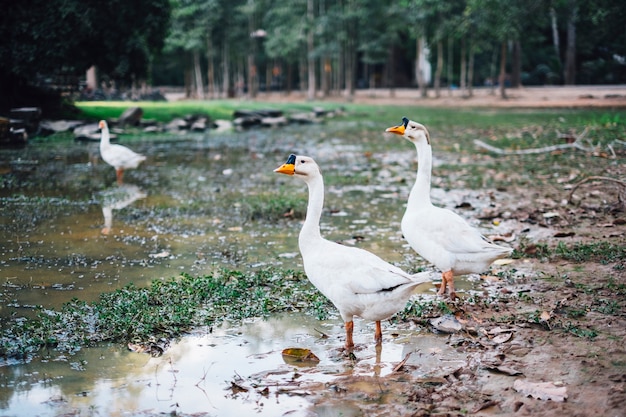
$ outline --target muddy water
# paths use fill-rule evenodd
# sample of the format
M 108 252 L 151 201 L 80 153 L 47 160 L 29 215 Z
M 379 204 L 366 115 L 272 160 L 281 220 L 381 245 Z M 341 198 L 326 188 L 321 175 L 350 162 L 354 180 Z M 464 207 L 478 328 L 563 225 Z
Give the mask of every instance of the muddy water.
M 271 265 L 302 269 L 297 247 L 298 221 L 255 219 L 250 207 L 273 196 L 298 198 L 303 210 L 306 203 L 306 187 L 298 181 L 272 172 L 291 152 L 312 155 L 322 166 L 327 179 L 326 208 L 321 231 L 328 238 L 363 247 L 408 270 L 421 264 L 405 244 L 398 228 L 409 187 L 384 165 L 395 158 L 382 151 L 378 160 L 366 156 L 366 152 L 378 150 L 378 144 L 366 144 L 352 132 L 360 130 L 338 122 L 323 126 L 177 137 L 136 138 L 120 142 L 149 157 L 137 170 L 127 171 L 123 187 L 116 184 L 114 170 L 100 160 L 97 143 L 81 144 L 69 140 L 52 143 L 33 142 L 25 149 L 0 149 L 0 225 L 0 319 L 31 315 L 36 307 L 57 308 L 74 297 L 91 302 L 100 294 L 133 283 L 140 286 L 185 272 L 199 276 L 221 266 L 240 269 Z M 293 378 L 293 370 L 285 366 L 279 352 L 293 344 L 313 349 L 323 362 L 305 377 L 323 383 L 347 369 L 345 361 L 330 358 L 333 350 L 342 345 L 337 335 L 328 346 L 316 336 L 314 328 L 321 326 L 326 334 L 342 334 L 339 320 L 322 323 L 298 315 L 269 322 L 261 321 L 234 328 L 228 326 L 181 340 L 160 358 L 129 352 L 125 346 L 109 345 L 86 349 L 62 360 L 0 366 L 0 409 L 2 415 L 58 415 L 79 410 L 82 415 L 121 415 L 127 412 L 204 412 L 216 416 L 262 411 L 268 416 L 310 407 L 303 395 L 268 398 L 251 389 L 245 393 L 226 390 L 239 376 L 246 387 L 254 383 L 245 379 L 257 372 L 277 371 L 276 378 Z M 392 362 L 402 361 L 408 343 L 387 342 L 378 364 L 372 364 L 376 354 L 366 349 L 359 366 L 362 372 L 388 372 Z M 368 323 L 356 323 L 367 347 L 373 332 Z M 472 284 L 458 280 L 460 291 Z

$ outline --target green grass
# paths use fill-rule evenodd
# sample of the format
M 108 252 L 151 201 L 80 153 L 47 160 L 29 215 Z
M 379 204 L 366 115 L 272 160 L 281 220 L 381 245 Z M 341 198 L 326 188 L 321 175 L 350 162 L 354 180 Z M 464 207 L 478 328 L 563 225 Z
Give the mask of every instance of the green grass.
M 35 319 L 16 319 L 3 323 L 0 339 L 0 356 L 7 357 L 27 358 L 38 353 L 42 347 L 53 347 L 58 351 L 71 353 L 85 346 L 104 341 L 146 341 L 152 338 L 175 338 L 196 326 L 211 325 L 227 320 L 240 320 L 252 317 L 263 317 L 272 313 L 300 311 L 323 318 L 334 307 L 310 283 L 303 272 L 269 268 L 261 270 L 244 272 L 222 269 L 211 275 L 201 276 L 182 275 L 168 280 L 154 280 L 150 286 L 143 288 L 130 285 L 115 291 L 102 294 L 98 302 L 90 303 L 75 299 L 65 304 L 61 310 L 42 310 Z
M 304 111 L 309 111 L 313 106 L 331 109 L 338 107 L 327 103 L 290 103 L 290 104 L 232 100 L 216 100 L 214 101 L 188 101 L 166 102 L 151 102 L 99 101 L 74 103 L 80 111 L 81 118 L 96 120 L 118 118 L 127 108 L 136 106 L 143 109 L 143 119 L 152 119 L 163 122 L 168 122 L 174 118 L 194 114 L 208 115 L 213 119 L 232 119 L 233 112 L 238 109 L 250 109 L 254 110 L 265 109 L 274 109 L 287 110 L 291 112 Z

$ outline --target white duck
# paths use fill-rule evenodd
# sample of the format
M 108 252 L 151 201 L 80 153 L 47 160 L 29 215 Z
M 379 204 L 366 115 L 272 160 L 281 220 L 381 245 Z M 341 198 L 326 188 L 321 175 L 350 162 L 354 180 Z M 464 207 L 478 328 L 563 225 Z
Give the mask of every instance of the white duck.
M 485 272 L 491 263 L 510 254 L 512 249 L 496 245 L 487 240 L 479 231 L 471 226 L 461 217 L 450 210 L 434 206 L 430 199 L 432 160 L 432 150 L 428 131 L 423 125 L 403 117 L 401 125 L 388 128 L 386 131 L 400 135 L 415 145 L 418 157 L 418 167 L 416 181 L 410 193 L 405 213 L 402 219 L 401 226 L 402 233 L 410 245 L 417 253 L 442 271 L 442 283 L 438 293 L 443 296 L 448 286 L 450 298 L 455 298 L 454 275 Z
M 116 175 L 118 184 L 122 184 L 123 180 L 123 174 L 125 169 L 137 168 L 139 164 L 147 158 L 143 155 L 139 154 L 124 146 L 110 143 L 110 135 L 107 123 L 103 120 L 100 120 L 99 125 L 101 130 L 100 153 L 103 160 L 108 164 L 114 167 L 116 171 Z
M 375 339 L 377 346 L 382 344 L 381 320 L 387 319 L 405 307 L 407 301 L 418 285 L 432 281 L 432 274 L 426 272 L 410 275 L 399 268 L 386 262 L 377 256 L 363 249 L 346 246 L 325 239 L 321 236 L 319 224 L 323 208 L 324 196 L 323 178 L 319 167 L 312 158 L 305 156 L 298 156 L 291 154 L 285 164 L 276 169 L 275 172 L 295 176 L 304 180 L 308 187 L 309 195 L 306 218 L 299 235 L 299 246 L 303 261 L 305 272 L 312 284 L 336 306 L 345 324 L 346 338 L 345 346 L 349 349 L 353 348 L 353 317 L 357 316 L 367 320 L 375 321 Z

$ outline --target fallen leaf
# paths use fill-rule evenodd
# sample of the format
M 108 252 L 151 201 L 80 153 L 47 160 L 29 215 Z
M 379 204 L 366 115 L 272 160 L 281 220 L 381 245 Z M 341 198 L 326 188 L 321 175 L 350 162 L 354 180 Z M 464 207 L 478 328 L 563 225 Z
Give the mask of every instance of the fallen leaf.
M 298 365 L 313 366 L 320 362 L 319 358 L 309 349 L 299 348 L 287 348 L 282 351 L 282 355 L 285 362 L 292 365 Z
M 506 365 L 499 365 L 487 364 L 486 363 L 485 368 L 490 370 L 499 372 L 510 376 L 520 375 L 524 374 L 522 372 L 514 368 L 510 367 Z
M 511 333 L 501 333 L 493 338 L 492 341 L 493 343 L 497 344 L 501 344 L 506 342 L 510 340 L 511 339 L 513 334 Z
M 550 400 L 560 402 L 567 400 L 567 390 L 565 386 L 558 386 L 551 382 L 541 382 L 535 383 L 517 379 L 519 380 L 515 380 L 513 388 L 522 394 L 543 400 Z
M 543 311 L 540 316 L 540 320 L 545 321 L 549 321 L 551 317 L 551 314 L 549 312 L 545 311 Z

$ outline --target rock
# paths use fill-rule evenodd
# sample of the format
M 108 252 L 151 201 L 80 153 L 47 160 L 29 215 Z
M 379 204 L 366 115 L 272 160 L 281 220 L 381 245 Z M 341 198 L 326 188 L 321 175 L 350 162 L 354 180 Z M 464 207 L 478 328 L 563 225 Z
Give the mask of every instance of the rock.
M 24 107 L 20 108 L 15 108 L 11 109 L 9 117 L 12 119 L 16 119 L 23 122 L 24 127 L 29 134 L 34 134 L 38 133 L 39 129 L 39 125 L 41 114 L 41 109 L 37 107 Z
M 453 316 L 449 314 L 436 318 L 431 319 L 430 323 L 437 331 L 445 333 L 455 333 L 462 330 L 462 326 L 460 322 Z
M 316 117 L 314 113 L 296 113 L 289 116 L 290 123 L 291 122 L 301 124 L 307 124 L 318 123 L 320 120 Z
M 143 115 L 143 110 L 139 107 L 130 107 L 124 111 L 118 120 L 119 125 L 124 126 L 126 125 L 137 126 L 140 124 L 141 119 Z
M 205 131 L 207 128 L 208 119 L 205 117 L 201 117 L 194 121 L 191 125 L 190 130 L 195 131 Z
M 219 119 L 214 122 L 216 130 L 219 132 L 228 131 L 233 129 L 233 122 L 227 120 L 223 120 Z
M 55 120 L 57 121 L 49 120 L 42 120 L 40 124 L 40 134 L 46 136 L 55 133 L 61 132 L 72 131 L 76 128 L 84 124 L 84 121 L 72 120 Z
M 242 118 L 253 117 L 257 118 L 270 117 L 278 117 L 283 116 L 283 111 L 281 110 L 268 109 L 250 110 L 244 109 L 234 110 L 233 119 Z
M 188 128 L 188 122 L 181 118 L 174 118 L 165 126 L 166 130 L 173 131 L 183 130 Z
M 163 130 L 161 127 L 154 125 L 152 126 L 148 126 L 143 129 L 143 132 L 146 133 L 159 133 L 163 131 Z
M 283 126 L 288 124 L 288 121 L 286 117 L 282 116 L 278 117 L 263 117 L 260 124 L 263 126 L 268 127 L 272 127 Z
M 233 123 L 236 127 L 247 128 L 260 125 L 261 123 L 262 118 L 259 116 L 254 115 L 256 116 L 238 117 L 233 120 Z
M 101 139 L 101 134 L 99 126 L 97 123 L 91 123 L 91 124 L 80 126 L 74 129 L 74 137 L 76 141 L 86 141 L 99 142 Z M 112 142 L 117 140 L 117 135 L 111 133 L 110 138 Z

